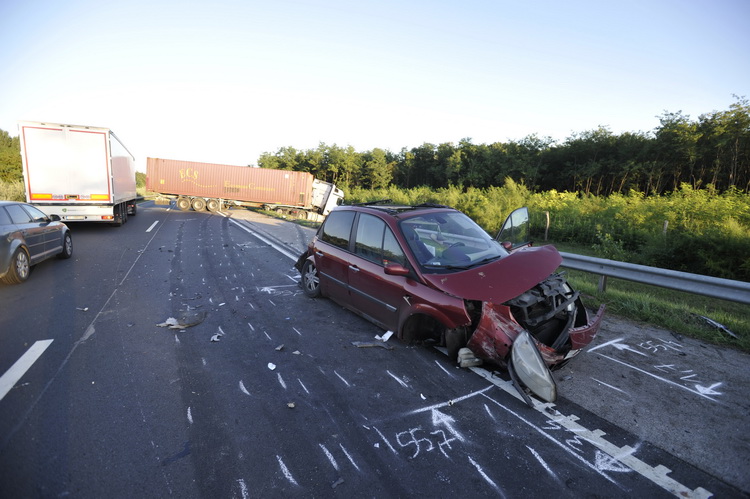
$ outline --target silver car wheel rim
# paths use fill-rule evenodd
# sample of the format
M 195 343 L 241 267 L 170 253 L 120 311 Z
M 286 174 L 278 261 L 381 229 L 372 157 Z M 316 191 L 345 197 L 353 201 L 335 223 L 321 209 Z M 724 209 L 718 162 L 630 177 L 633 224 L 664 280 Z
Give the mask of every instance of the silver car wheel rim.
M 24 251 L 20 251 L 16 260 L 16 267 L 17 273 L 20 278 L 25 280 L 28 276 L 29 270 L 28 260 Z
M 72 238 L 68 237 L 66 237 L 65 242 L 65 253 L 69 255 L 72 254 Z
M 308 291 L 315 291 L 319 285 L 319 281 L 316 268 L 312 265 L 310 265 L 307 272 L 305 276 L 305 280 Z

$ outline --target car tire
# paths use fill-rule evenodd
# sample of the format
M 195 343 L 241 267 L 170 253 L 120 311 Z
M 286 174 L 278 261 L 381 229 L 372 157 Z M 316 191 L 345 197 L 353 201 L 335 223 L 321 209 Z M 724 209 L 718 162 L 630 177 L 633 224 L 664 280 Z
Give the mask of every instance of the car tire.
M 315 298 L 320 296 L 320 282 L 317 268 L 313 261 L 307 259 L 302 268 L 302 288 L 305 295 L 311 298 Z
M 60 259 L 67 259 L 71 258 L 73 249 L 72 238 L 71 234 L 68 232 L 66 232 L 63 239 L 63 251 L 56 256 Z
M 31 267 L 29 263 L 29 258 L 28 254 L 24 248 L 20 247 L 19 246 L 13 255 L 8 272 L 3 278 L 2 281 L 7 284 L 19 284 L 25 282 L 28 278 L 31 271 Z
M 176 207 L 182 211 L 186 211 L 190 210 L 191 206 L 191 203 L 189 198 L 183 197 L 179 197 L 176 202 Z

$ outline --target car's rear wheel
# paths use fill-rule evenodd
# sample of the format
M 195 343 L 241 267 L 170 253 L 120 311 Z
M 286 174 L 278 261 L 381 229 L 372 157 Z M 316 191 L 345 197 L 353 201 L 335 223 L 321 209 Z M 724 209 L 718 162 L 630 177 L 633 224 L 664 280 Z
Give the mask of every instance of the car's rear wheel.
M 72 241 L 72 237 L 69 232 L 65 234 L 63 241 L 63 251 L 56 256 L 61 259 L 68 259 L 72 256 L 73 246 Z
M 304 264 L 302 270 L 302 285 L 304 293 L 309 297 L 314 298 L 320 296 L 320 284 L 319 277 L 316 265 L 311 260 L 307 260 Z
M 9 270 L 2 280 L 8 284 L 19 284 L 25 282 L 29 277 L 31 268 L 29 262 L 29 256 L 24 248 L 19 247 L 15 252 L 12 258 Z

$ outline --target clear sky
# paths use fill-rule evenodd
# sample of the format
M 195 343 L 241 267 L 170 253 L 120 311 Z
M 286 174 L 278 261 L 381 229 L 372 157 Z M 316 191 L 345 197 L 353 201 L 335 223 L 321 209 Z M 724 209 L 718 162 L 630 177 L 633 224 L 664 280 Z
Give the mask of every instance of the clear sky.
M 605 126 L 615 133 L 654 130 L 663 111 L 681 111 L 695 120 L 702 113 L 728 109 L 736 95 L 750 97 L 750 0 L 507 1 L 503 0 L 420 1 L 398 0 L 217 0 L 209 1 L 107 0 L 0 0 L 0 128 L 16 136 L 18 119 L 110 127 L 132 151 L 143 171 L 146 156 L 244 165 L 256 163 L 260 154 L 287 146 L 310 150 L 322 142 L 364 151 L 379 147 L 395 152 L 427 142 L 436 144 L 470 138 L 476 144 L 519 140 L 532 133 L 562 141 L 574 134 Z

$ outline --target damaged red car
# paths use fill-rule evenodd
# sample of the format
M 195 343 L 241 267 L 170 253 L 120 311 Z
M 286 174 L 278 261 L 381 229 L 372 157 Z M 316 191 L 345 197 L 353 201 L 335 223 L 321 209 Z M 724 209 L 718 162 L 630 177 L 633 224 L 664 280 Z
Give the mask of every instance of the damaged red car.
M 576 355 L 593 340 L 601 324 L 604 307 L 591 317 L 585 308 L 578 293 L 571 288 L 562 274 L 556 272 L 563 259 L 553 246 L 532 247 L 528 241 L 528 210 L 522 208 L 512 213 L 494 239 L 465 214 L 446 206 L 436 205 L 403 206 L 374 202 L 365 204 L 338 207 L 330 213 L 295 266 L 301 272 L 303 290 L 308 297 L 325 296 L 387 330 L 393 330 L 404 342 L 434 341 L 446 347 L 450 356 L 460 363 L 468 355 L 509 370 L 512 377 L 541 399 L 552 403 L 558 392 L 549 370 L 561 366 Z

